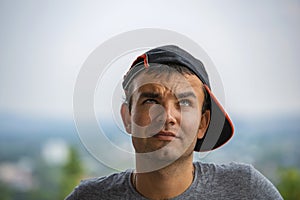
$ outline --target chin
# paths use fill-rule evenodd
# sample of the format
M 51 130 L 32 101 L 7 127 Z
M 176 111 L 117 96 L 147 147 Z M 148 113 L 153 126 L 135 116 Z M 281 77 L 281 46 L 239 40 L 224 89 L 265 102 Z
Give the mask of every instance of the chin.
M 184 150 L 186 149 L 181 149 L 168 146 L 166 146 L 158 150 L 151 152 L 149 155 L 153 161 L 158 162 L 158 161 L 167 162 L 171 164 L 177 160 L 183 157 L 185 157 L 189 154 L 191 154 L 190 151 Z
M 137 153 L 136 156 L 137 167 L 137 171 L 142 172 L 149 172 L 158 170 L 166 167 L 173 164 L 178 161 L 181 161 L 188 160 L 188 158 L 192 157 L 193 152 L 193 148 L 183 149 L 182 149 L 169 146 L 153 151 L 149 151 L 146 153 Z
M 194 147 L 195 146 L 194 141 L 192 144 L 186 145 L 188 144 L 179 143 L 176 140 L 174 143 L 164 142 L 145 142 L 143 143 L 137 140 L 134 140 L 133 143 L 136 153 L 139 153 L 143 158 L 153 162 L 159 162 L 157 161 L 166 162 L 173 162 L 179 159 L 179 158 L 188 157 L 193 153 Z

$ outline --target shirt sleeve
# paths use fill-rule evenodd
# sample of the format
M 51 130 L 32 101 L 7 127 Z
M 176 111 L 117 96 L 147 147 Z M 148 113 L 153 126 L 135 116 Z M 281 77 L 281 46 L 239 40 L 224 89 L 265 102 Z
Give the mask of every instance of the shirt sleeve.
M 251 189 L 252 199 L 257 199 L 276 200 L 283 200 L 283 199 L 278 191 L 274 185 L 263 175 L 252 166 L 250 167 L 251 177 Z

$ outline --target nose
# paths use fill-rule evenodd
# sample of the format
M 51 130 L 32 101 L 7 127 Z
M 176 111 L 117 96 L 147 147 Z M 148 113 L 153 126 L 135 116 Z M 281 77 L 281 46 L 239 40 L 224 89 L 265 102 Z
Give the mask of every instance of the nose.
M 175 108 L 172 108 L 174 107 L 169 105 L 165 107 L 165 113 L 166 117 L 165 121 L 165 125 L 172 125 L 172 126 L 176 124 L 177 121 L 176 116 L 176 112 L 177 112 Z
M 149 113 L 150 115 L 151 121 L 155 122 L 160 124 L 160 126 L 172 126 L 178 123 L 179 118 L 177 117 L 180 115 L 180 111 L 177 109 L 175 105 L 172 105 L 172 103 L 167 103 L 169 104 L 157 104 L 151 108 Z
M 178 121 L 178 116 L 180 112 L 172 102 L 171 102 L 164 104 L 164 111 L 163 116 L 164 124 L 167 126 L 174 126 Z

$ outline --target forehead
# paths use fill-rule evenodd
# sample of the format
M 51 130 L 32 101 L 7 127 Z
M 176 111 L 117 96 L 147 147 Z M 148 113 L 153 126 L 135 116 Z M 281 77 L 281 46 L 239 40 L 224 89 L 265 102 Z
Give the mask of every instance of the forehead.
M 195 93 L 203 93 L 202 89 L 203 85 L 199 78 L 195 75 L 189 74 L 182 74 L 178 72 L 166 73 L 168 72 L 150 73 L 143 72 L 140 74 L 133 80 L 132 85 L 131 91 L 144 91 L 146 90 L 150 92 L 155 92 L 172 91 L 172 93 L 178 93 L 186 91 L 192 91 Z

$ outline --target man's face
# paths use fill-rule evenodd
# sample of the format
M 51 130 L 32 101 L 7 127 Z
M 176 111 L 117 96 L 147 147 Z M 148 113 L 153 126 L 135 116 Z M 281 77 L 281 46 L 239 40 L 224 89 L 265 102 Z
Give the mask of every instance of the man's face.
M 203 137 L 209 121 L 209 110 L 203 116 L 201 112 L 204 99 L 203 86 L 201 81 L 194 75 L 183 75 L 177 72 L 170 75 L 162 74 L 158 76 L 151 74 L 142 73 L 132 82 L 133 86 L 132 101 L 132 108 L 127 117 L 127 132 L 131 133 L 134 147 L 137 153 L 146 153 L 153 152 L 153 158 L 161 160 L 175 160 L 183 156 L 190 156 L 194 149 L 197 139 Z M 203 122 L 202 118 L 206 118 Z

